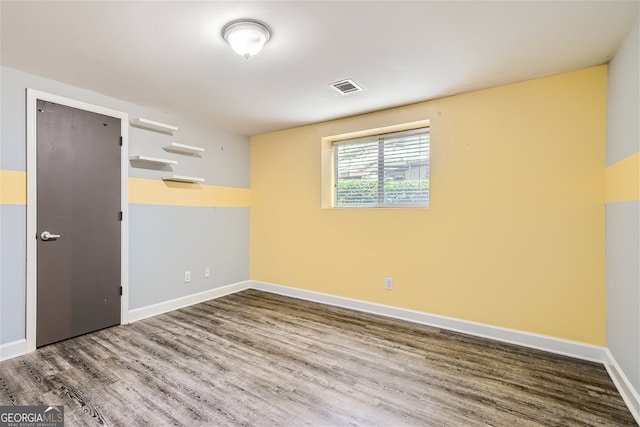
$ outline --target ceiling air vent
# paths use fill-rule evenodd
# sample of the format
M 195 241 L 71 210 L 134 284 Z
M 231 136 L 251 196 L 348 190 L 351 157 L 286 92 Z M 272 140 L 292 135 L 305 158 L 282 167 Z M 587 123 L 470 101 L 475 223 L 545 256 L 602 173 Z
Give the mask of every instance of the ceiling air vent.
M 360 85 L 351 79 L 345 79 L 330 84 L 330 86 L 340 93 L 341 95 L 345 95 L 353 93 L 362 91 L 364 89 Z

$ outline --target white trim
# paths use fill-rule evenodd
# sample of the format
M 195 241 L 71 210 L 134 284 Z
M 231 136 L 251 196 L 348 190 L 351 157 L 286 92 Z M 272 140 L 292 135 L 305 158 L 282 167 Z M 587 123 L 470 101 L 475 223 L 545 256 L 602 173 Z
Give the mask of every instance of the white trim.
M 556 338 L 463 320 L 368 302 L 321 293 L 256 281 L 251 281 L 251 288 L 315 302 L 336 306 L 417 323 L 476 336 L 523 346 L 590 361 L 604 363 L 605 357 L 605 348 Z
M 129 322 L 134 322 L 182 308 L 249 289 L 254 289 L 319 303 L 341 307 L 430 326 L 509 343 L 603 364 L 634 418 L 640 425 L 640 397 L 620 367 L 608 348 L 601 347 L 514 330 L 410 310 L 378 304 L 311 291 L 294 288 L 258 281 L 247 280 L 191 295 L 129 311 L 127 317 Z M 28 351 L 27 340 L 20 340 L 0 345 L 0 361 L 23 355 Z
M 251 281 L 242 281 L 194 294 L 182 297 L 156 304 L 136 309 L 129 311 L 129 320 L 131 323 L 168 312 L 214 299 L 245 290 L 250 288 Z
M 27 90 L 26 113 L 26 144 L 27 160 L 26 164 L 27 172 L 27 222 L 26 226 L 27 230 L 26 243 L 27 241 L 26 268 L 27 283 L 26 292 L 26 352 L 34 351 L 36 347 L 36 331 L 37 297 L 36 292 L 37 288 L 36 281 L 37 262 L 36 257 L 36 242 L 35 238 L 37 230 L 36 213 L 36 202 L 37 198 L 36 179 L 37 162 L 36 155 L 36 117 L 35 113 L 36 109 L 38 93 L 28 88 Z
M 640 425 L 640 394 L 634 388 L 608 348 L 605 351 L 606 358 L 604 365 L 611 378 L 637 423 Z
M 129 262 L 128 249 L 129 244 L 128 209 L 128 159 L 129 121 L 127 113 L 71 99 L 64 97 L 27 88 L 26 113 L 27 127 L 26 131 L 27 167 L 27 274 L 26 305 L 26 352 L 31 352 L 36 349 L 37 275 L 37 255 L 35 238 L 37 222 L 36 214 L 37 190 L 36 186 L 37 178 L 36 143 L 36 113 L 37 100 L 42 100 L 121 119 L 121 133 L 123 140 L 121 151 L 121 209 L 123 213 L 123 220 L 121 226 L 121 282 L 123 289 L 123 294 L 121 300 L 121 324 L 128 324 L 128 300 L 129 296 L 128 281 Z
M 129 298 L 129 214 L 128 191 L 129 163 L 128 159 L 129 151 L 129 119 L 127 113 L 119 113 L 123 115 L 121 118 L 121 134 L 122 138 L 121 157 L 121 209 L 123 213 L 121 225 L 121 284 L 122 288 L 121 307 L 121 324 L 128 324 Z
M 27 354 L 26 353 L 27 346 L 26 339 L 22 339 L 15 341 L 11 342 L 0 345 L 0 362 L 6 360 Z

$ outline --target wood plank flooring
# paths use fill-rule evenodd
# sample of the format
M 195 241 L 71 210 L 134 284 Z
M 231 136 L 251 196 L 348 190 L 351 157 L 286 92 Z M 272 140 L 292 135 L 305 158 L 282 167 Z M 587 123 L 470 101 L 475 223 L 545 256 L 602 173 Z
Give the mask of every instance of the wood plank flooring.
M 0 405 L 65 405 L 66 426 L 106 425 L 110 426 L 165 425 L 196 426 L 621 426 L 637 426 L 605 370 L 601 365 L 433 328 L 256 291 L 249 290 L 125 326 L 119 326 L 41 348 L 33 353 L 0 363 Z

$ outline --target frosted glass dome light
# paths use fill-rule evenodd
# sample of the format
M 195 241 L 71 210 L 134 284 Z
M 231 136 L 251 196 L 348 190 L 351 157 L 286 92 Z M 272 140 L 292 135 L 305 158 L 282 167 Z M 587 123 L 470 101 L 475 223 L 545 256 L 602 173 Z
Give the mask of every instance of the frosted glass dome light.
M 271 36 L 271 32 L 268 26 L 261 22 L 255 20 L 245 19 L 229 22 L 222 30 L 222 36 L 229 44 L 235 52 L 246 59 L 260 52 Z

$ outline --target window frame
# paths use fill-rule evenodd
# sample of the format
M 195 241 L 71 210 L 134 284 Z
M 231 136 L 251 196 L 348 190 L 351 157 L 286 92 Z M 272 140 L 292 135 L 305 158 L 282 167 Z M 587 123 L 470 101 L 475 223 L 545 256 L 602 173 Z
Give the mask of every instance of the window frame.
M 338 205 L 336 197 L 337 171 L 336 146 L 343 144 L 378 137 L 390 136 L 394 134 L 399 134 L 405 131 L 415 131 L 426 127 L 429 133 L 429 160 L 431 156 L 431 128 L 429 119 L 412 122 L 335 135 L 321 138 L 321 209 L 328 209 L 344 210 L 381 209 L 428 209 L 430 205 L 430 196 L 426 203 L 414 204 L 386 204 L 382 203 L 361 205 Z M 430 179 L 430 164 L 427 179 Z M 384 182 L 378 184 L 384 185 Z

